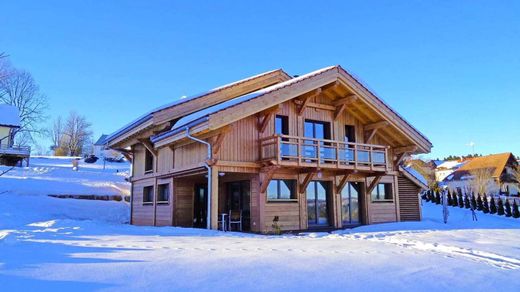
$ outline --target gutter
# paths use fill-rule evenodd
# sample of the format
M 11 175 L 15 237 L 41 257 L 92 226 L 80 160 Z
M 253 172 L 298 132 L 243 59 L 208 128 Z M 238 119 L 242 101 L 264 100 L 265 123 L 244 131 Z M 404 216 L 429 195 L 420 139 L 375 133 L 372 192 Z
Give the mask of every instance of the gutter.
M 207 219 L 206 217 L 207 223 L 207 229 L 211 229 L 211 213 L 212 191 L 211 193 L 212 185 L 212 167 L 208 165 L 207 161 L 204 164 L 204 165 L 208 172 L 207 181 Z M 203 140 L 194 137 L 190 135 L 190 127 L 187 125 L 185 128 L 186 133 L 186 137 L 192 140 L 203 144 L 207 146 L 207 160 L 208 160 L 211 159 L 212 153 L 212 148 L 211 144 Z

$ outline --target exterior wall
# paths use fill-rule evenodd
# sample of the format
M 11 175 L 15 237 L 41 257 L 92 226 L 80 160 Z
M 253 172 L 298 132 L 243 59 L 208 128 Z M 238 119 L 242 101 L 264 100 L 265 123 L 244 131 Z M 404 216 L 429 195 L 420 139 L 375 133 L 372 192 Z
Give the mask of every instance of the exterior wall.
M 421 211 L 419 197 L 420 188 L 407 178 L 402 175 L 398 177 L 399 202 L 400 201 L 399 211 L 400 213 L 401 221 L 421 221 Z
M 153 203 L 151 204 L 143 204 L 143 188 L 147 186 L 154 186 L 155 184 L 155 179 L 149 178 L 132 183 L 132 223 L 136 225 L 154 225 L 155 208 Z M 154 187 L 154 193 L 156 188 Z
M 386 176 L 381 179 L 380 183 L 392 183 L 393 187 L 393 202 L 372 202 L 371 198 L 371 194 L 365 191 L 365 196 L 367 204 L 367 212 L 368 216 L 367 224 L 381 223 L 390 222 L 394 222 L 399 221 L 399 213 L 397 212 L 399 204 L 399 195 L 396 181 L 396 177 L 392 176 Z M 365 184 L 365 188 L 370 185 L 372 179 L 367 179 Z

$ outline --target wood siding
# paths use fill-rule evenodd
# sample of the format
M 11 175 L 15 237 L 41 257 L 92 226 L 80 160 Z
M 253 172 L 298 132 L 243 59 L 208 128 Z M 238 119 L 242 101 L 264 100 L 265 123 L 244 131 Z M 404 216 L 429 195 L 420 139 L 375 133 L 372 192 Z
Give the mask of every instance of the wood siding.
M 401 221 L 417 221 L 421 220 L 421 211 L 420 207 L 419 196 L 420 188 L 411 181 L 402 175 L 398 177 L 399 189 L 399 194 L 400 206 L 399 210 L 401 218 Z

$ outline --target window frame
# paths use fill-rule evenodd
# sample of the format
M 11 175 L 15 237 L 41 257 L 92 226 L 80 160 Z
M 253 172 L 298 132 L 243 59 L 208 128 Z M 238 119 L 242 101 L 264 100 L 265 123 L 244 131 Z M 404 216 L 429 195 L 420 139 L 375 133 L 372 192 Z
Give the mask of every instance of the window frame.
M 277 187 L 277 191 L 276 198 L 271 198 L 269 195 L 269 186 L 267 187 L 266 194 L 267 202 L 298 202 L 297 193 L 297 180 L 295 179 L 271 179 L 269 183 L 269 185 L 273 182 L 277 184 L 276 189 Z M 289 188 L 290 192 L 290 198 L 282 198 L 280 197 L 281 193 L 281 185 L 284 181 L 291 181 L 291 188 Z
M 168 183 L 162 183 L 157 185 L 156 200 L 157 204 L 166 205 L 168 205 L 170 202 L 170 184 Z M 167 200 L 159 200 L 161 193 L 161 188 L 165 188 L 163 189 L 167 191 Z
M 154 186 L 152 185 L 147 185 L 149 186 L 144 186 L 142 190 L 142 197 L 143 205 L 153 205 L 154 201 Z M 150 193 L 147 195 L 149 196 L 145 196 L 146 190 L 150 190 Z M 150 200 L 148 201 L 147 199 L 145 202 L 145 197 L 150 197 L 149 198 Z
M 393 183 L 378 183 L 374 188 L 371 193 L 370 195 L 371 203 L 394 203 L 394 196 Z M 375 199 L 374 194 L 375 191 L 380 198 L 381 195 L 384 197 L 381 199 Z M 386 199 L 386 192 L 389 191 L 391 198 L 392 199 Z M 380 194 L 380 186 L 383 185 L 384 190 L 383 194 Z
M 152 152 L 145 148 L 144 167 L 144 173 L 146 174 L 155 172 L 154 171 L 155 158 Z M 151 167 L 152 168 L 148 169 L 148 163 L 149 165 L 148 159 L 151 159 Z

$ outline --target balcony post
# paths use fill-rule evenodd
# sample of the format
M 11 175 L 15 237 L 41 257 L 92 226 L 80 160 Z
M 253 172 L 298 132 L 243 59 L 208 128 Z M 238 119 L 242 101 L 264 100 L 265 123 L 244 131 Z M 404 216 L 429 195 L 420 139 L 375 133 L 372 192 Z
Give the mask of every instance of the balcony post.
M 277 164 L 279 165 L 281 161 L 281 146 L 280 139 L 281 141 L 280 135 L 277 135 L 276 138 L 276 146 L 277 150 L 276 151 L 277 155 L 276 156 L 277 160 Z

